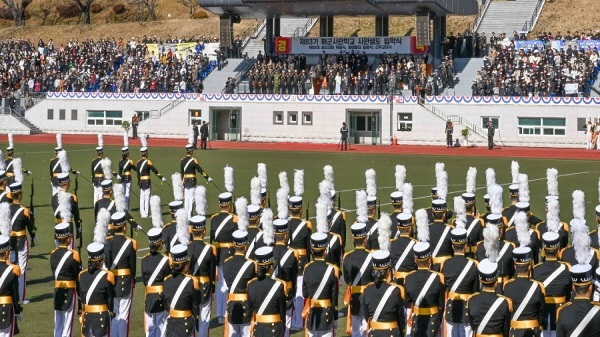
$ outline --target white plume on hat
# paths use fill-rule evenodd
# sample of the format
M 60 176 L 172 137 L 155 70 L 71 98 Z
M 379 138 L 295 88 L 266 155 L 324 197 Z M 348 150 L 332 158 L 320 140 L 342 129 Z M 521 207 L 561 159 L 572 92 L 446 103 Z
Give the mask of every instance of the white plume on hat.
M 573 202 L 573 217 L 577 219 L 581 219 L 584 220 L 585 218 L 585 196 L 583 191 L 579 190 L 575 190 L 572 194 Z
M 249 225 L 249 217 L 247 208 L 248 204 L 247 199 L 244 197 L 239 197 L 235 202 L 236 211 L 238 218 L 238 229 L 246 232 Z
M 462 196 L 456 196 L 454 199 L 454 211 L 456 216 L 456 220 L 455 222 L 456 228 L 466 228 L 466 220 L 467 222 L 466 213 L 466 204 Z
M 402 190 L 403 202 L 403 213 L 410 214 L 412 214 L 414 205 L 413 194 L 413 187 L 411 183 L 405 183 L 403 186 Z
M 476 184 L 477 168 L 475 167 L 470 167 L 468 170 L 467 174 L 466 183 L 466 192 L 475 194 L 476 192 Z
M 162 228 L 163 224 L 161 206 L 161 200 L 159 196 L 157 195 L 153 195 L 150 199 L 150 207 L 152 222 L 153 227 L 156 228 Z
M 190 235 L 188 225 L 188 216 L 187 212 L 183 207 L 177 210 L 175 215 L 177 223 L 176 226 L 176 237 L 180 244 L 184 245 L 188 245 L 190 240 Z
M 331 184 L 331 188 L 334 189 L 335 189 L 334 180 L 334 174 L 333 167 L 330 165 L 325 165 L 323 169 L 324 173 L 324 179 L 330 182 Z
M 415 214 L 417 231 L 417 239 L 422 242 L 428 242 L 430 239 L 429 224 L 429 220 L 426 209 L 418 209 Z
M 547 205 L 547 216 L 546 223 L 548 230 L 557 233 L 560 229 L 561 226 L 559 216 L 559 204 L 558 200 L 554 199 L 549 199 Z
M 522 173 L 518 175 L 519 195 L 519 201 L 521 202 L 525 202 L 529 203 L 530 201 L 530 197 L 529 180 L 527 174 L 522 174 Z
M 322 202 L 317 202 L 315 206 L 316 208 L 316 217 L 317 231 L 320 233 L 328 233 L 329 231 L 329 225 L 327 215 L 328 211 L 327 208 L 327 204 L 321 203 Z
M 119 212 L 126 212 L 126 204 L 124 192 L 124 188 L 123 184 L 114 184 L 112 188 L 113 189 L 113 193 L 115 204 L 116 210 Z
M 71 207 L 71 198 L 70 193 L 60 190 L 58 193 L 58 209 L 62 220 L 69 222 L 72 218 Z
M 487 194 L 491 194 L 490 191 L 490 187 L 496 184 L 496 174 L 493 168 L 490 168 L 486 169 L 486 180 Z
M 195 209 L 197 214 L 200 215 L 204 216 L 207 214 L 207 210 L 208 208 L 206 195 L 207 191 L 205 186 L 200 185 L 196 187 L 195 192 Z
M 300 169 L 295 169 L 294 172 L 294 195 L 297 196 L 302 196 L 304 192 L 304 170 Z
M 58 152 L 57 156 L 60 164 L 62 174 L 63 173 L 70 173 L 71 169 L 67 154 L 68 153 L 64 150 L 62 150 Z
M 436 178 L 437 182 L 436 184 L 437 190 L 437 194 L 439 198 L 439 199 L 446 200 L 448 191 L 448 175 L 446 171 L 440 171 Z
M 584 220 L 575 218 L 571 222 L 572 242 L 575 252 L 575 256 L 578 263 L 583 264 L 589 263 L 592 257 L 592 252 L 590 249 L 591 243 L 591 239 L 588 233 L 589 229 Z
M 495 225 L 486 225 L 483 231 L 484 241 L 484 247 L 486 251 L 485 254 L 492 262 L 497 262 L 499 253 L 499 247 L 500 243 L 499 238 L 500 238 L 499 227 Z
M 124 131 L 123 134 L 123 145 L 124 147 L 128 147 L 129 145 L 129 140 L 128 133 Z
M 104 145 L 103 139 L 103 135 L 104 134 L 100 133 L 97 135 L 98 139 L 98 147 L 103 147 Z
M 0 151 L 0 170 L 5 170 L 5 164 L 3 154 L 1 149 Z
M 438 173 L 445 170 L 445 164 L 441 162 L 437 162 L 435 165 L 435 169 L 436 177 L 437 178 Z
M 104 175 L 105 179 L 112 180 L 113 176 L 112 172 L 112 166 L 111 168 L 112 163 L 110 159 L 108 157 L 104 157 L 106 158 L 101 159 L 101 165 Z
M 12 162 L 13 164 L 13 169 L 15 183 L 16 182 L 22 183 L 24 180 L 22 165 L 22 160 L 19 156 L 18 158 L 14 158 Z
M 257 173 L 259 180 L 260 183 L 259 188 L 259 192 L 261 188 L 267 189 L 267 167 L 265 163 L 258 163 L 257 166 Z
M 233 168 L 231 166 L 227 165 L 224 169 L 224 178 L 225 188 L 228 192 L 233 193 L 234 189 L 234 187 Z
M 280 187 L 288 190 L 288 195 L 290 189 L 288 180 L 287 176 L 287 172 L 283 171 L 279 173 L 278 178 L 279 176 Z
M 288 219 L 289 215 L 288 200 L 289 189 L 283 188 L 279 188 L 281 189 L 278 189 L 276 194 L 277 198 L 277 204 L 278 218 L 281 219 Z
M 331 205 L 331 192 L 330 192 L 332 189 L 331 184 L 328 180 L 324 180 L 319 183 L 319 193 L 318 202 L 328 205 L 329 209 Z
M 490 201 L 490 207 L 493 214 L 497 214 L 500 215 L 502 210 L 502 194 L 503 190 L 501 186 L 494 184 L 496 185 L 492 185 L 489 189 Z
M 273 219 L 274 215 L 272 210 L 269 208 L 264 208 L 261 214 L 261 219 L 263 235 L 263 241 L 268 247 L 274 243 L 274 228 Z
M 191 126 L 188 131 L 188 136 L 187 143 L 192 145 L 196 145 L 194 143 L 194 135 L 193 126 Z
M 516 161 L 512 161 L 511 166 L 512 184 L 517 184 L 519 183 L 519 179 L 518 181 L 520 167 L 519 163 Z
M 361 223 L 366 223 L 368 220 L 367 194 L 364 190 L 358 190 L 360 191 L 356 191 L 356 207 L 357 221 Z
M 366 185 L 366 191 L 368 196 L 373 196 L 374 198 L 377 194 L 376 177 L 376 173 L 374 169 L 369 169 L 365 171 Z
M 8 135 L 8 147 L 14 147 L 14 142 L 13 135 L 14 134 L 10 133 Z
M 404 165 L 396 165 L 395 170 L 395 177 L 396 191 L 402 191 L 403 186 L 405 182 L 406 174 L 406 169 Z
M 260 205 L 261 201 L 261 183 L 259 177 L 254 177 L 251 179 L 250 186 L 251 184 L 250 194 L 251 204 L 256 206 Z
M 389 251 L 391 244 L 390 237 L 391 239 L 391 227 L 392 221 L 388 213 L 383 212 L 377 224 L 378 232 L 378 240 L 379 246 L 381 250 Z
M 148 147 L 148 143 L 147 139 L 148 135 L 146 134 L 141 134 L 140 136 L 140 140 L 142 147 Z
M 179 201 L 185 200 L 184 199 L 184 190 L 182 178 L 180 172 L 175 172 L 177 173 L 172 174 L 171 179 L 172 180 L 173 192 L 174 200 Z
M 11 228 L 12 228 L 11 221 L 10 206 L 8 202 L 4 202 L 0 203 L 0 235 L 9 236 L 10 236 Z
M 110 219 L 111 215 L 109 211 L 105 208 L 101 208 L 98 213 L 97 218 L 96 224 L 94 228 L 94 234 L 93 241 L 99 243 L 106 244 L 106 237 L 108 233 L 108 226 Z
M 62 148 L 63 145 L 62 140 L 62 134 L 58 133 L 57 135 L 56 133 L 56 139 L 57 147 Z
M 529 231 L 529 224 L 527 220 L 527 216 L 525 212 L 518 211 L 515 216 L 515 229 L 517 232 L 517 238 L 521 247 L 527 247 L 531 242 L 531 237 Z
M 546 172 L 547 178 L 547 183 L 548 195 L 553 196 L 557 196 L 559 195 L 558 188 L 558 170 L 554 168 L 548 168 Z

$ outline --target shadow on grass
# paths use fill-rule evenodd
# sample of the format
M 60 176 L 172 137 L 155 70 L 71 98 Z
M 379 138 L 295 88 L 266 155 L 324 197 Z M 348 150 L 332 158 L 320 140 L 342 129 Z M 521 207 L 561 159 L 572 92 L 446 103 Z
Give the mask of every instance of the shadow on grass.
M 40 295 L 31 297 L 29 300 L 30 300 L 30 303 L 43 302 L 41 301 L 52 299 L 53 297 L 53 293 L 45 293 Z
M 54 279 L 55 278 L 51 275 L 43 278 L 29 279 L 27 282 L 27 286 L 29 286 L 39 284 L 46 284 L 53 281 Z M 32 273 L 28 274 L 31 275 L 31 274 Z

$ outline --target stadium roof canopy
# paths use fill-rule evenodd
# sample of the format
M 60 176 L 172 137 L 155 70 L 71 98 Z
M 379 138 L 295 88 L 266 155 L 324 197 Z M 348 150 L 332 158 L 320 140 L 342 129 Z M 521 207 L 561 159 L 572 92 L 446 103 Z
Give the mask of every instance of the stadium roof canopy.
M 234 14 L 244 18 L 261 18 L 275 16 L 326 16 L 347 15 L 351 16 L 370 15 L 411 15 L 421 11 L 430 11 L 440 16 L 451 15 L 475 15 L 478 11 L 478 5 L 476 0 L 198 0 L 203 8 L 219 15 L 224 14 Z

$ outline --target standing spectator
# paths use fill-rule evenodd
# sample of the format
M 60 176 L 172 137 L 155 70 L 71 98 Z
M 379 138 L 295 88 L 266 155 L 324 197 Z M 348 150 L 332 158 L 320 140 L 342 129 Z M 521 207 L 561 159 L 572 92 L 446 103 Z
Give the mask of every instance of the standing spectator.
M 493 141 L 495 132 L 495 128 L 491 119 L 487 121 L 487 126 L 488 134 L 487 132 L 488 140 L 488 149 L 493 149 L 494 143 Z
M 207 140 L 209 135 L 208 130 L 208 122 L 207 124 L 205 120 L 204 122 L 203 120 L 202 125 L 200 128 L 201 144 L 201 148 L 202 150 L 206 150 Z
M 132 119 L 132 123 L 131 123 L 133 135 L 133 139 L 137 139 L 138 138 L 137 134 L 137 130 L 139 122 L 139 118 L 137 115 L 137 113 L 134 113 Z
M 194 121 L 193 126 L 193 144 L 192 142 L 193 149 L 197 149 L 197 142 L 199 134 L 198 126 L 198 122 L 196 121 Z
M 453 124 L 450 119 L 448 119 L 445 126 L 446 139 L 447 143 L 447 148 L 449 148 L 453 146 Z

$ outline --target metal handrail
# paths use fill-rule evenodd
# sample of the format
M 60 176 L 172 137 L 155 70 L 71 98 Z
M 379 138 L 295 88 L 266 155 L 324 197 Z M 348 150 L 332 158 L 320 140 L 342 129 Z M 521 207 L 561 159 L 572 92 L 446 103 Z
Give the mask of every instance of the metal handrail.
M 159 109 L 157 114 L 153 114 L 152 112 L 157 110 L 151 110 L 148 118 L 146 119 L 153 118 L 159 118 L 182 103 L 187 99 L 182 94 L 180 97 L 173 101 L 172 101 L 168 104 L 160 109 Z
M 536 6 L 532 15 L 531 19 L 525 23 L 525 27 L 524 31 L 530 32 L 532 30 L 536 23 L 542 8 L 545 3 L 545 0 L 538 0 L 538 2 Z M 529 27 L 527 26 L 529 23 Z
M 484 16 L 488 9 L 489 5 L 490 4 L 492 0 L 483 0 L 483 2 L 481 6 L 479 7 L 481 8 L 479 13 L 476 18 L 473 27 L 473 32 L 477 32 L 478 29 Z
M 252 28 L 247 29 L 244 33 L 243 36 L 244 36 L 242 46 L 244 49 L 252 38 L 256 38 L 264 28 L 266 24 L 266 19 L 259 22 Z
M 247 62 L 247 64 L 242 67 L 236 74 L 234 78 L 235 86 L 236 87 L 238 86 L 241 81 L 241 80 L 248 71 L 254 64 L 254 62 Z M 224 94 L 226 89 L 224 86 L 221 93 Z
M 430 104 L 419 103 L 419 105 L 428 110 L 445 121 L 449 119 L 454 122 L 458 122 L 477 134 L 485 138 L 487 136 L 487 132 L 484 131 L 484 129 L 473 122 L 459 115 L 448 115 L 444 112 L 436 107 Z
M 302 37 L 306 36 L 308 32 L 314 25 L 318 19 L 318 18 L 313 17 L 308 19 L 306 23 L 303 27 L 298 27 L 291 36 L 292 37 Z

